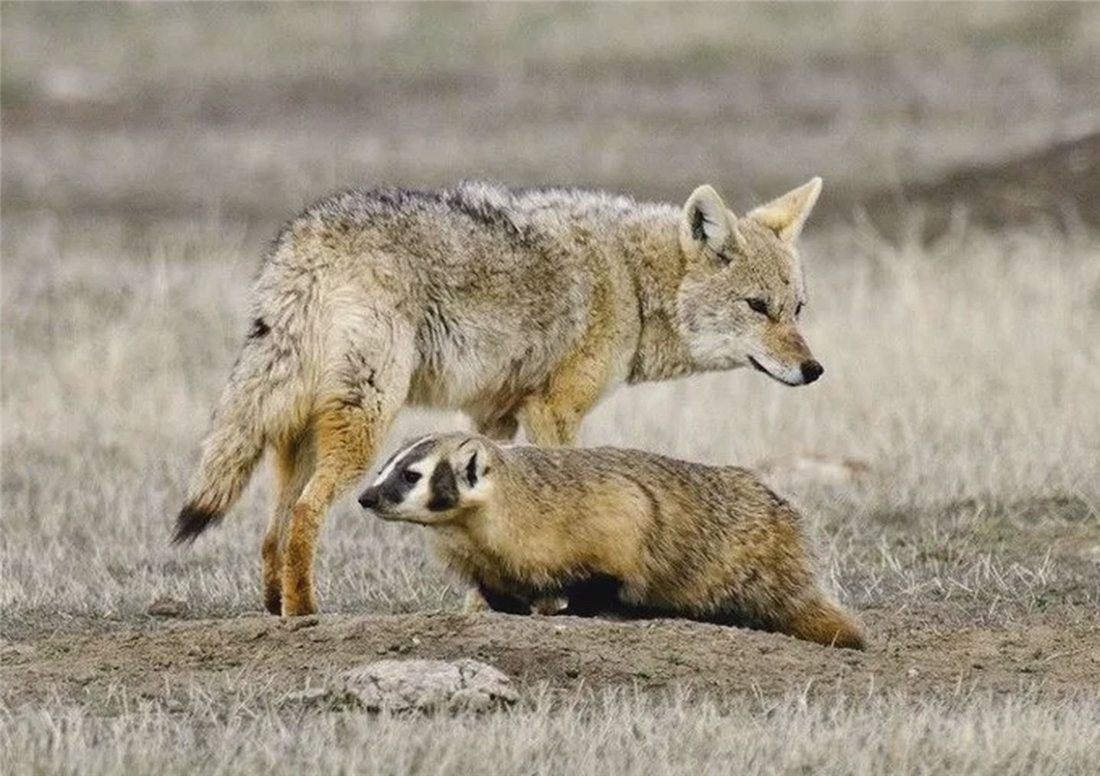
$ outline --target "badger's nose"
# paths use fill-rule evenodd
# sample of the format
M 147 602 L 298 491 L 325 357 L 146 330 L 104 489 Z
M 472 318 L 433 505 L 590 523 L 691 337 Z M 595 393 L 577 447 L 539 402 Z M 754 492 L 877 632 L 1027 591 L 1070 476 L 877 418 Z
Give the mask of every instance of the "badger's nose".
M 366 489 L 361 495 L 358 500 L 360 505 L 365 509 L 372 510 L 378 506 L 380 501 L 378 488 L 373 486 Z
M 824 372 L 823 366 L 815 360 L 812 359 L 802 362 L 801 367 L 800 366 L 804 384 L 808 384 L 817 380 Z

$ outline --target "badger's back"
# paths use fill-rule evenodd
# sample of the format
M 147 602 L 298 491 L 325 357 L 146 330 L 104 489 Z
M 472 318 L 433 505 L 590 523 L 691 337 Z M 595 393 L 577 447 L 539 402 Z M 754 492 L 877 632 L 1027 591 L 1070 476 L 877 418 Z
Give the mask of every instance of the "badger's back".
M 621 578 L 623 599 L 638 606 L 703 615 L 740 596 L 773 595 L 762 591 L 801 589 L 813 583 L 809 553 L 798 513 L 750 471 L 734 467 L 712 466 L 675 459 L 639 450 L 606 447 L 585 449 L 516 447 L 507 450 L 512 466 L 508 476 L 514 489 L 503 498 L 533 498 L 541 509 L 521 512 L 524 518 L 544 524 L 556 514 L 599 559 L 595 572 Z M 619 530 L 587 531 L 589 525 L 609 521 L 619 523 Z M 627 540 L 599 541 L 601 537 L 628 536 Z

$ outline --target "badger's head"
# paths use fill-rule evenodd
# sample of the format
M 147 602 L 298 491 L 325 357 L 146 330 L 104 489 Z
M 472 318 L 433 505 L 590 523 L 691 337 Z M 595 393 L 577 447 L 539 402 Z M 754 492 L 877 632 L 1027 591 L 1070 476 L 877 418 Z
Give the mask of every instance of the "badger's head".
M 386 520 L 398 520 L 432 525 L 454 521 L 485 502 L 493 485 L 489 478 L 494 462 L 495 447 L 488 439 L 468 434 L 443 434 L 419 438 L 403 446 L 384 464 L 374 482 L 359 497 L 360 505 Z

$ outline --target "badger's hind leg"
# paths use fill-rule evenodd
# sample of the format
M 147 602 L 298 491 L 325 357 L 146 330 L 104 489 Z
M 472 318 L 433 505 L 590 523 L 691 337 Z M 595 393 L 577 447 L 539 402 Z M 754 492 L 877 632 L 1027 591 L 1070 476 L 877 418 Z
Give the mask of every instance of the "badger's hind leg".
M 866 648 L 866 639 L 861 626 L 855 618 L 821 591 L 807 563 L 798 562 L 793 565 L 780 564 L 749 574 L 736 585 L 733 594 L 709 614 L 698 618 L 718 623 L 781 633 L 828 646 L 862 650 Z
M 776 630 L 804 640 L 812 641 L 829 646 L 860 650 L 866 649 L 867 641 L 862 628 L 852 615 L 819 592 L 798 603 L 780 616 L 776 622 Z

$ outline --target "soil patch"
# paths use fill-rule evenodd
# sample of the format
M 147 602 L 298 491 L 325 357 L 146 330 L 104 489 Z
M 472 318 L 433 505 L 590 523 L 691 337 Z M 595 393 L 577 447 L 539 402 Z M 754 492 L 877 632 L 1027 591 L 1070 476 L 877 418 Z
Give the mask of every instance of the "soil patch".
M 379 657 L 443 659 L 473 658 L 501 668 L 524 689 L 547 684 L 552 690 L 627 687 L 653 691 L 678 686 L 709 691 L 773 696 L 791 690 L 863 694 L 902 690 L 947 697 L 960 691 L 1031 692 L 1061 697 L 1100 683 L 1100 624 L 1084 616 L 1047 617 L 1026 627 L 947 627 L 934 619 L 866 611 L 863 616 L 874 641 L 867 653 L 821 647 L 782 636 L 684 621 L 661 620 L 623 622 L 567 617 L 519 617 L 496 614 L 437 613 L 373 616 L 330 615 L 286 622 L 266 615 L 224 620 L 149 622 L 94 634 L 51 635 L 32 642 L 6 643 L 0 651 L 2 695 L 8 707 L 54 700 L 79 704 L 93 713 L 114 713 L 136 697 L 172 706 L 197 693 L 231 702 L 234 695 L 260 693 L 269 703 Z

